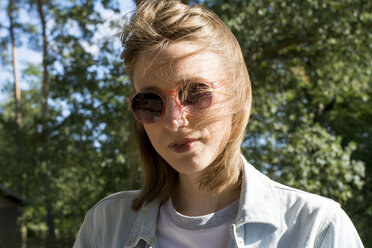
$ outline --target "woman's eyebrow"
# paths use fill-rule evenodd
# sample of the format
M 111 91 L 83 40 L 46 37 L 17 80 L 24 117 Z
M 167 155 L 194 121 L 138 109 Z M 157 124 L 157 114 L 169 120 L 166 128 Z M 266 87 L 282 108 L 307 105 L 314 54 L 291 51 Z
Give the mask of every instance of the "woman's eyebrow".
M 142 91 L 151 90 L 156 91 L 160 91 L 162 90 L 155 86 L 147 86 L 149 87 L 145 87 L 138 90 L 138 92 Z
M 206 79 L 201 77 L 189 76 L 191 77 L 184 77 L 180 79 L 177 80 L 175 84 L 178 85 L 175 87 L 178 87 L 186 84 L 198 82 L 208 82 L 210 81 Z M 151 90 L 160 92 L 163 91 L 167 91 L 156 86 L 147 86 L 149 87 L 145 87 L 138 90 L 138 92 L 140 91 Z
M 190 83 L 201 82 L 207 82 L 210 80 L 200 77 L 196 76 L 192 76 L 190 77 L 184 77 L 176 82 L 177 85 L 182 85 Z

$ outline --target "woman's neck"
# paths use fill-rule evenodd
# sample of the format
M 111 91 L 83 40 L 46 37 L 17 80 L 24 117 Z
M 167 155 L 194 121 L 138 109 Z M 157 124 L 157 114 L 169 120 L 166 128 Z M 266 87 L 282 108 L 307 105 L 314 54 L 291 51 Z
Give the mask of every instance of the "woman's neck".
M 207 214 L 212 213 L 224 208 L 239 198 L 240 192 L 240 186 L 235 185 L 226 189 L 219 193 L 212 193 L 203 189 L 200 189 L 197 177 L 194 177 L 186 175 L 179 175 L 179 181 L 172 197 L 172 202 L 176 210 L 180 213 L 184 215 L 191 216 L 198 216 Z

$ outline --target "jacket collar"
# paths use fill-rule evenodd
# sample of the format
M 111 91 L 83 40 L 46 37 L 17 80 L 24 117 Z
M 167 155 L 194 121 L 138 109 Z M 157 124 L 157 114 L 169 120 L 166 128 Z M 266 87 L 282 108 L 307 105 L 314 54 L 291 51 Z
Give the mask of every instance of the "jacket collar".
M 272 225 L 276 228 L 279 228 L 279 212 L 280 210 L 278 196 L 272 184 L 271 180 L 257 170 L 242 156 L 242 160 L 244 161 L 242 185 L 240 196 L 239 210 L 235 224 L 239 227 L 247 223 L 259 223 Z M 160 202 L 155 200 L 155 201 L 143 206 L 139 212 L 128 239 L 124 247 L 129 248 L 135 247 L 139 244 L 140 240 L 144 240 L 149 246 L 153 243 L 156 233 L 157 219 L 160 206 Z
M 280 223 L 279 216 L 280 207 L 279 202 L 278 195 L 272 184 L 272 181 L 248 163 L 244 157 L 242 156 L 244 163 L 242 185 L 240 197 L 240 204 L 238 213 L 235 224 L 238 226 L 248 223 L 259 223 L 268 224 L 278 228 Z
M 143 206 L 139 211 L 135 222 L 132 228 L 131 232 L 127 241 L 124 246 L 124 248 L 128 248 L 137 247 L 140 241 L 140 240 L 144 240 L 148 245 L 152 244 L 154 240 L 156 232 L 157 220 L 160 205 L 159 201 L 156 200 Z

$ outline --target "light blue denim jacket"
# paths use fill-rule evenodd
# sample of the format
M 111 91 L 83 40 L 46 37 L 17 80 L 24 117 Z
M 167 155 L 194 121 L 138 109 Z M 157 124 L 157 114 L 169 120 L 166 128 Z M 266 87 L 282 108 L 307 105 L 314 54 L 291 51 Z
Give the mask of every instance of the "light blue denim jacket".
M 340 208 L 339 204 L 329 199 L 285 186 L 271 180 L 257 170 L 245 160 L 244 162 L 244 173 L 238 214 L 234 222 L 229 228 L 231 238 L 228 247 L 241 247 L 264 248 L 272 247 L 289 248 L 305 248 L 309 247 L 336 248 L 349 248 L 364 247 L 352 223 L 344 211 Z M 157 220 L 160 204 L 156 201 L 142 207 L 137 213 L 131 209 L 132 200 L 138 195 L 138 191 L 128 191 L 114 194 L 103 199 L 90 209 L 86 216 L 75 241 L 74 248 L 98 247 L 103 248 L 159 247 L 156 237 L 156 230 Z

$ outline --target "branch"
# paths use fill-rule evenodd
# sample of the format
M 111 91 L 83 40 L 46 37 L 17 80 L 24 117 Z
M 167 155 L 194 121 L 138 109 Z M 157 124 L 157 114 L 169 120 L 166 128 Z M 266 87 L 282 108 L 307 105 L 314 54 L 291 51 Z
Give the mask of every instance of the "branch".
M 292 46 L 298 44 L 303 44 L 307 43 L 310 45 L 318 41 L 320 39 L 314 33 L 310 33 L 303 37 L 293 37 L 282 41 L 278 43 L 274 46 L 263 51 L 263 58 L 267 58 L 280 56 L 279 54 L 281 50 Z M 352 25 L 351 26 L 350 33 L 351 35 L 355 34 L 358 29 L 356 28 L 360 25 L 367 30 L 371 28 L 372 28 L 372 23 L 365 23 L 361 21 L 350 24 Z M 325 40 L 332 38 L 338 39 L 344 36 L 343 34 L 337 33 L 330 31 L 328 35 L 326 36 Z

